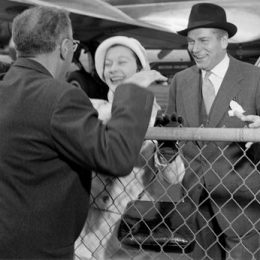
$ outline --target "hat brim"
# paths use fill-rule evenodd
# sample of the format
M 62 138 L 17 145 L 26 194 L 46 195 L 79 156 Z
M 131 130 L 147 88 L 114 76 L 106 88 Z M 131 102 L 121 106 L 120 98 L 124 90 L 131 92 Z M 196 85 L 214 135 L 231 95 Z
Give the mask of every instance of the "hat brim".
M 215 28 L 224 30 L 228 32 L 229 38 L 230 38 L 235 35 L 237 31 L 237 27 L 234 24 L 230 23 L 208 23 L 202 22 L 204 23 L 199 23 L 192 25 L 194 26 L 189 27 L 184 30 L 178 31 L 177 33 L 183 36 L 187 36 L 188 32 L 194 29 L 203 28 Z

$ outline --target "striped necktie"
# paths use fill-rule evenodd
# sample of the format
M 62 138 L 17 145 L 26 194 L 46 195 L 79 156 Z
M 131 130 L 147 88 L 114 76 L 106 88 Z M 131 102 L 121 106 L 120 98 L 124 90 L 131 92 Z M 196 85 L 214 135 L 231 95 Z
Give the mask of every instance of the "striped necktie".
M 204 77 L 202 87 L 202 93 L 205 106 L 207 114 L 209 114 L 211 107 L 215 98 L 215 91 L 214 86 L 210 80 L 209 77 L 211 75 L 211 71 L 207 71 Z

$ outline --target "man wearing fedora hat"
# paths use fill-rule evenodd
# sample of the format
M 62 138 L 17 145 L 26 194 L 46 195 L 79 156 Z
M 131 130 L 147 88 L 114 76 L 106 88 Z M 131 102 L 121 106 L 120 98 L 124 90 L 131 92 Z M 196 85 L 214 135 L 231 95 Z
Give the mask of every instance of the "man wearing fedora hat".
M 196 221 L 198 228 L 196 235 L 197 246 L 193 254 L 193 259 L 260 259 L 259 247 L 260 243 L 260 237 L 259 233 L 260 227 L 258 220 L 260 215 L 260 173 L 255 165 L 259 160 L 258 155 L 260 151 L 259 144 L 254 144 L 248 148 L 244 143 L 240 144 L 232 142 L 183 142 L 182 150 L 187 163 L 186 172 L 182 182 L 183 190 L 198 207 Z M 227 54 L 228 39 L 237 33 L 237 28 L 234 24 L 227 22 L 225 10 L 220 6 L 209 3 L 199 3 L 192 7 L 187 28 L 177 33 L 187 37 L 188 43 L 188 49 L 196 64 L 191 67 L 176 74 L 172 81 L 169 92 L 169 98 L 166 114 L 178 113 L 183 119 L 183 127 L 204 127 L 217 128 L 228 127 L 232 128 L 253 127 L 259 127 L 260 103 L 260 69 L 248 63 L 239 61 Z M 233 104 L 239 107 L 234 116 L 229 111 Z

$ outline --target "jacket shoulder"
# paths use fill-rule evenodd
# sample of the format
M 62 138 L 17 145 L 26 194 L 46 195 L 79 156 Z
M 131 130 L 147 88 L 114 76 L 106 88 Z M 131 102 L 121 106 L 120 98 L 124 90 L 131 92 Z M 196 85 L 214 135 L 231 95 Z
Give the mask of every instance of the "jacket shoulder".
M 198 74 L 199 72 L 199 71 L 196 65 L 194 65 L 192 66 L 187 68 L 176 73 L 174 77 L 181 78 L 186 78 L 191 75 Z
M 246 73 L 250 73 L 248 72 L 256 73 L 260 73 L 260 68 L 252 64 L 247 62 L 241 61 L 232 57 L 230 57 L 230 65 L 233 66 L 240 68 L 242 74 L 243 72 Z

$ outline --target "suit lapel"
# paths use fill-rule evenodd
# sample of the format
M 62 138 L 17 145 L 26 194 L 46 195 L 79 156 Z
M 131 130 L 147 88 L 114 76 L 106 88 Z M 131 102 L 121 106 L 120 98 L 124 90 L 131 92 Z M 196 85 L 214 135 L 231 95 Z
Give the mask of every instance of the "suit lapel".
M 243 84 L 239 84 L 239 83 L 243 78 L 242 74 L 238 66 L 235 61 L 231 56 L 230 58 L 230 62 L 228 70 L 224 78 L 217 95 L 213 104 L 212 107 L 209 117 L 209 127 L 217 127 L 224 115 L 228 112 L 230 103 L 231 100 L 234 99 L 241 88 Z
M 194 66 L 191 71 L 187 76 L 185 84 L 183 84 L 182 89 L 182 97 L 184 105 L 185 112 L 185 116 L 187 120 L 189 126 L 195 127 L 199 127 L 200 123 L 199 121 L 200 111 L 199 101 L 200 97 L 200 90 L 199 85 L 201 81 L 201 76 L 200 72 L 198 68 Z

